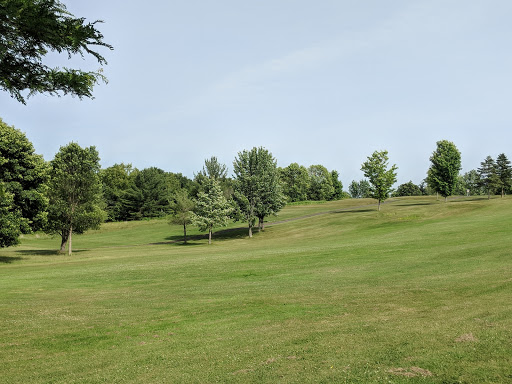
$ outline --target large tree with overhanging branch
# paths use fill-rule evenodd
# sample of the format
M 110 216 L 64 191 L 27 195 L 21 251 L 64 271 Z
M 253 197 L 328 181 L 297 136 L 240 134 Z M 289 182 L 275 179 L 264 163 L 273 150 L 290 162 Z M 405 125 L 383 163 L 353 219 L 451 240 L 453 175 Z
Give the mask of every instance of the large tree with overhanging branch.
M 84 57 L 89 54 L 101 65 L 106 64 L 106 60 L 96 49 L 102 47 L 113 49 L 111 45 L 104 42 L 104 38 L 96 25 L 102 21 L 87 22 L 84 18 L 73 16 L 59 0 L 0 0 L 0 87 L 22 103 L 26 103 L 25 98 L 38 93 L 46 93 L 51 95 L 70 94 L 75 96 L 92 98 L 93 87 L 101 81 L 107 82 L 102 70 L 92 71 L 84 71 L 79 69 L 52 67 L 44 63 L 44 58 L 49 52 L 64 53 L 70 58 L 76 55 Z

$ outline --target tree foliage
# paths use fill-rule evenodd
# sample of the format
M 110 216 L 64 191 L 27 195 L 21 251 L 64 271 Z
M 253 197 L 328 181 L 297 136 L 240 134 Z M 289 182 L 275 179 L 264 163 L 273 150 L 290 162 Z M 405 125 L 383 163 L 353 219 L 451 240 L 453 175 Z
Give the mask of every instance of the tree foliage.
M 418 186 L 411 181 L 408 182 L 400 185 L 397 189 L 394 194 L 394 196 L 400 197 L 407 196 L 421 196 L 422 192 Z
M 5 191 L 3 183 L 0 183 L 0 248 L 16 245 L 19 243 L 19 237 L 21 233 L 20 228 L 20 218 L 17 210 L 14 209 L 13 200 L 13 195 Z
M 195 203 L 190 197 L 187 190 L 181 189 L 175 193 L 170 202 L 170 216 L 169 223 L 183 226 L 184 236 L 184 243 L 187 244 L 187 237 L 186 233 L 187 225 L 192 224 L 193 215 L 193 211 L 195 207 Z
M 258 148 L 255 147 L 249 151 L 245 150 L 239 153 L 233 164 L 235 177 L 233 198 L 237 205 L 238 209 L 238 216 L 248 223 L 249 233 L 249 237 L 252 237 L 252 230 L 256 218 L 258 218 L 262 226 L 264 217 L 278 212 L 285 205 L 285 198 L 282 192 L 276 162 L 272 155 L 269 151 L 262 147 Z
M 392 190 L 392 186 L 396 181 L 396 172 L 397 168 L 395 164 L 388 170 L 388 151 L 375 151 L 372 155 L 367 158 L 368 160 L 362 164 L 361 170 L 364 172 L 364 176 L 368 179 L 371 186 L 369 191 L 370 197 L 374 198 L 378 200 L 378 210 L 380 210 L 381 202 L 387 199 Z
M 125 221 L 130 219 L 130 213 L 126 204 L 126 194 L 128 190 L 134 186 L 134 170 L 131 164 L 122 164 L 116 164 L 100 171 L 100 176 L 102 184 L 103 196 L 105 203 L 105 210 L 107 214 L 107 220 L 112 221 Z
M 485 160 L 481 162 L 481 166 L 477 169 L 480 177 L 480 185 L 487 193 L 490 200 L 490 195 L 494 193 L 500 186 L 500 180 L 497 173 L 497 168 L 496 164 L 494 160 L 491 156 L 487 156 Z
M 103 36 L 95 27 L 102 21 L 86 22 L 84 18 L 78 18 L 72 15 L 59 0 L 0 0 L 0 87 L 9 93 L 20 102 L 25 103 L 24 91 L 28 91 L 28 96 L 38 93 L 47 93 L 52 95 L 69 94 L 77 96 L 91 98 L 94 85 L 101 81 L 107 81 L 100 70 L 87 72 L 77 69 L 50 67 L 43 62 L 43 58 L 50 52 L 65 53 L 70 58 L 75 55 L 91 55 L 102 65 L 106 64 L 105 58 L 96 51 L 96 47 L 114 48 L 103 41 Z
M 172 174 L 168 173 L 157 167 L 151 167 L 138 171 L 134 170 L 133 182 L 123 195 L 123 203 L 129 215 L 130 219 L 137 220 L 144 218 L 163 217 L 169 213 L 169 201 L 176 190 L 180 189 L 180 180 Z
M 349 187 L 349 192 L 351 197 L 354 198 L 365 198 L 370 197 L 370 184 L 367 180 L 363 179 L 358 182 L 354 180 L 351 183 Z
M 62 147 L 51 162 L 49 189 L 49 203 L 48 222 L 46 232 L 59 234 L 61 238 L 61 252 L 68 243 L 68 255 L 72 253 L 72 233 L 83 234 L 86 230 L 98 228 L 106 216 L 102 209 L 101 184 L 99 176 L 99 156 L 95 147 L 81 148 L 77 143 L 72 143 Z
M 310 184 L 309 190 L 308 197 L 311 200 L 321 201 L 326 200 L 331 200 L 334 194 L 335 190 L 333 185 L 333 181 L 332 177 L 327 168 L 322 165 L 311 165 L 308 169 L 309 178 Z
M 46 208 L 48 203 L 45 184 L 48 178 L 47 164 L 40 155 L 35 154 L 33 145 L 22 132 L 6 124 L 0 118 L 0 180 L 4 185 L 5 191 L 12 196 L 12 210 L 16 211 L 19 222 L 21 232 L 26 233 L 40 229 L 46 224 Z
M 331 173 L 331 177 L 333 188 L 333 194 L 331 198 L 333 200 L 339 200 L 344 198 L 345 194 L 343 190 L 343 185 L 341 181 L 339 179 L 339 175 L 338 171 L 332 169 Z
M 305 201 L 308 199 L 309 183 L 309 175 L 306 168 L 296 163 L 293 163 L 284 168 L 280 168 L 280 178 L 283 188 L 283 192 L 289 202 Z
M 445 198 L 446 202 L 447 197 L 452 195 L 456 189 L 458 176 L 461 169 L 461 155 L 454 143 L 446 140 L 437 141 L 437 147 L 430 158 L 431 164 L 429 169 L 427 178 L 429 186 L 435 191 Z
M 196 203 L 196 207 L 192 219 L 192 223 L 197 226 L 198 226 L 200 231 L 208 230 L 209 236 L 209 245 L 211 243 L 213 228 L 218 227 L 226 226 L 233 209 L 224 196 L 219 184 L 217 180 L 208 178 L 205 182 L 203 191 L 199 192 Z
M 496 163 L 496 171 L 498 179 L 498 186 L 501 191 L 501 196 L 504 197 L 505 191 L 511 188 L 512 184 L 512 170 L 511 163 L 508 159 L 504 153 L 497 156 Z

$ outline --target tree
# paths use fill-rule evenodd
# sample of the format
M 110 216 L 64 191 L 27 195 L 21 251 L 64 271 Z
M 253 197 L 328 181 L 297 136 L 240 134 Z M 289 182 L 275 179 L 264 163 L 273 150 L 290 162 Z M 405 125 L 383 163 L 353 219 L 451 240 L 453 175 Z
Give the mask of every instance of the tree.
M 370 183 L 365 179 L 363 179 L 358 182 L 354 180 L 351 183 L 349 187 L 349 192 L 352 198 L 366 198 L 370 196 Z
M 134 170 L 131 164 L 116 164 L 100 171 L 100 176 L 102 184 L 103 197 L 106 205 L 105 210 L 107 214 L 107 220 L 114 221 L 127 221 L 130 217 L 130 213 L 126 204 L 126 194 L 128 190 L 133 189 L 134 185 Z
M 258 225 L 259 231 L 264 230 L 264 218 L 271 215 L 276 215 L 286 204 L 286 199 L 283 193 L 279 178 L 279 174 L 277 166 L 277 162 L 270 152 L 263 148 L 257 148 L 257 188 L 258 196 L 255 210 L 255 214 L 258 219 Z
M 172 224 L 182 225 L 184 232 L 184 243 L 187 244 L 186 229 L 187 225 L 192 224 L 193 215 L 193 211 L 195 207 L 195 202 L 189 198 L 188 192 L 184 189 L 179 189 L 181 190 L 177 191 L 170 202 L 170 218 L 169 223 Z
M 332 200 L 339 200 L 344 198 L 343 185 L 341 181 L 339 179 L 339 173 L 335 170 L 331 170 L 331 175 L 332 183 L 334 191 L 332 196 Z
M 500 180 L 497 173 L 497 168 L 496 164 L 494 160 L 491 156 L 487 156 L 485 160 L 481 162 L 481 166 L 478 171 L 480 178 L 480 183 L 482 188 L 486 191 L 488 195 L 488 199 L 490 199 L 490 195 L 498 189 L 500 185 Z
M 504 153 L 497 156 L 496 163 L 496 168 L 497 176 L 499 180 L 499 187 L 501 190 L 501 196 L 503 199 L 506 190 L 511 188 L 512 182 L 512 170 L 511 163 L 508 159 Z
M 74 54 L 83 57 L 87 54 L 93 56 L 100 65 L 106 64 L 105 58 L 95 51 L 95 47 L 114 48 L 103 41 L 103 35 L 96 29 L 96 25 L 103 21 L 86 22 L 84 18 L 75 18 L 59 0 L 0 0 L 0 87 L 10 93 L 12 97 L 25 104 L 25 98 L 22 93 L 28 90 L 28 97 L 38 93 L 47 93 L 51 95 L 70 94 L 75 96 L 92 98 L 93 86 L 101 81 L 107 82 L 101 70 L 94 72 L 88 72 L 77 69 L 61 68 L 52 68 L 43 63 L 43 59 L 49 52 L 66 53 L 70 59 Z
M 198 194 L 195 211 L 191 221 L 194 225 L 198 226 L 200 231 L 208 230 L 209 236 L 208 244 L 211 244 L 213 228 L 220 226 L 226 226 L 233 209 L 224 196 L 219 184 L 218 180 L 209 178 L 205 180 L 204 190 Z
M 17 210 L 14 209 L 13 200 L 13 195 L 5 191 L 3 183 L 0 183 L 0 248 L 12 246 L 19 243 L 19 237 L 21 233 L 20 228 L 20 218 Z
M 262 228 L 264 217 L 268 215 L 277 213 L 284 205 L 285 199 L 282 193 L 278 175 L 276 162 L 269 151 L 262 147 L 258 148 L 255 147 L 249 151 L 246 150 L 239 152 L 233 163 L 235 176 L 233 197 L 238 207 L 238 217 L 242 218 L 248 223 L 249 231 L 249 237 L 252 237 L 252 230 L 256 218 L 259 218 L 260 229 Z
M 309 194 L 308 199 L 317 201 L 330 200 L 334 193 L 334 187 L 332 181 L 332 177 L 328 170 L 324 166 L 320 165 L 311 165 L 308 169 L 309 178 L 310 182 Z
M 361 169 L 364 173 L 364 176 L 367 177 L 371 186 L 369 191 L 371 197 L 378 200 L 378 210 L 380 211 L 381 202 L 387 199 L 392 190 L 392 186 L 396 181 L 396 172 L 397 168 L 395 164 L 388 170 L 388 151 L 376 151 L 370 156 L 369 156 L 367 161 L 363 163 Z
M 205 163 L 202 170 L 200 174 L 209 178 L 213 178 L 219 180 L 225 179 L 227 176 L 227 166 L 223 164 L 219 163 L 218 159 L 214 155 L 209 159 L 205 159 Z
M 403 184 L 399 186 L 394 194 L 394 196 L 400 197 L 407 196 L 421 196 L 422 194 L 420 188 L 411 181 L 408 182 Z
M 462 176 L 463 185 L 466 190 L 465 195 L 469 190 L 469 195 L 480 195 L 481 193 L 481 185 L 480 176 L 477 170 L 471 170 L 467 172 Z
M 6 124 L 0 118 L 0 180 L 6 193 L 12 196 L 12 208 L 19 220 L 20 229 L 22 233 L 27 233 L 41 229 L 46 224 L 46 209 L 48 202 L 46 195 L 46 183 L 48 179 L 48 167 L 42 156 L 35 154 L 33 145 L 22 132 Z
M 309 175 L 306 168 L 296 163 L 293 163 L 288 166 L 280 169 L 280 178 L 283 188 L 283 194 L 287 197 L 288 201 L 293 202 L 304 201 L 308 199 L 309 183 Z
M 101 190 L 101 183 L 99 177 L 99 156 L 95 147 L 81 148 L 77 143 L 72 143 L 62 147 L 51 162 L 49 189 L 49 203 L 48 224 L 45 230 L 48 233 L 55 233 L 61 235 L 61 253 L 65 250 L 66 242 L 68 246 L 68 255 L 72 254 L 72 233 L 80 234 L 89 229 L 95 229 L 99 227 L 105 216 L 104 212 L 101 208 L 102 203 Z
M 131 219 L 139 220 L 143 218 L 161 217 L 166 216 L 169 212 L 169 201 L 172 196 L 173 192 L 180 188 L 179 180 L 172 175 L 156 167 L 150 167 L 142 170 L 134 172 L 134 176 L 133 183 L 123 196 L 123 204 L 125 204 Z
M 429 169 L 427 178 L 429 186 L 436 192 L 445 198 L 446 203 L 448 196 L 451 196 L 456 188 L 458 175 L 461 168 L 461 155 L 454 143 L 446 140 L 437 141 L 437 147 L 430 158 L 431 164 Z

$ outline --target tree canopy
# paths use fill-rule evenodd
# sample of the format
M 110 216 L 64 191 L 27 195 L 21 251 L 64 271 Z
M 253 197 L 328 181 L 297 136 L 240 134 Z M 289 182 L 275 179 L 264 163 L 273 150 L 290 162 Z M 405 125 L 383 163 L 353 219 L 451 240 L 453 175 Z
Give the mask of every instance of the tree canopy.
M 197 226 L 198 226 L 200 231 L 208 230 L 209 238 L 209 243 L 211 245 L 213 228 L 221 226 L 226 226 L 233 209 L 224 196 L 218 181 L 219 180 L 206 178 L 203 191 L 198 193 L 195 210 L 192 219 L 192 223 Z
M 57 0 L 0 0 L 0 88 L 10 93 L 12 97 L 25 104 L 25 98 L 38 93 L 47 93 L 51 95 L 70 94 L 75 96 L 92 98 L 93 87 L 100 81 L 107 82 L 101 70 L 93 71 L 83 71 L 78 69 L 50 67 L 43 62 L 43 58 L 50 52 L 65 53 L 70 58 L 75 55 L 91 55 L 102 65 L 106 64 L 105 58 L 94 49 L 97 47 L 114 48 L 103 41 L 104 37 L 95 26 L 103 21 L 86 22 L 84 18 L 77 18 L 67 11 L 66 6 Z M 28 96 L 24 96 L 24 91 L 28 91 Z
M 72 233 L 82 233 L 91 228 L 98 228 L 106 216 L 101 207 L 101 185 L 99 175 L 99 156 L 95 147 L 81 148 L 77 143 L 71 143 L 62 147 L 51 162 L 49 189 L 49 203 L 48 224 L 45 230 L 49 233 L 55 233 L 61 235 L 61 251 L 64 251 L 66 243 L 68 244 L 68 255 L 72 253 Z
M 392 186 L 396 181 L 396 172 L 398 166 L 394 165 L 388 170 L 388 151 L 376 151 L 370 156 L 369 156 L 367 161 L 363 163 L 361 169 L 371 185 L 369 192 L 369 196 L 378 200 L 378 210 L 380 210 L 381 202 L 387 199 L 392 190 Z
M 4 185 L 5 192 L 11 195 L 12 201 L 12 209 L 17 212 L 21 232 L 26 233 L 41 229 L 46 221 L 46 209 L 48 201 L 46 195 L 47 165 L 41 156 L 36 154 L 33 146 L 24 133 L 5 123 L 0 118 L 0 180 Z
M 427 179 L 430 187 L 437 192 L 447 200 L 447 197 L 452 195 L 456 189 L 459 172 L 461 169 L 461 155 L 454 143 L 446 140 L 437 141 L 437 147 L 430 158 L 431 165 L 428 171 Z

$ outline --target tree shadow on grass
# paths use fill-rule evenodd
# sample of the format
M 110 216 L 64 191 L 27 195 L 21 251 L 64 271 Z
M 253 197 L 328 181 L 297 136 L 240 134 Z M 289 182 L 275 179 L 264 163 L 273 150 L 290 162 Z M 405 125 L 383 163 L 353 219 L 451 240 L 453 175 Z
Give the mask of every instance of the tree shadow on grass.
M 64 252 L 60 252 L 57 250 L 53 250 L 44 249 L 40 250 L 16 250 L 15 252 L 22 255 L 27 256 L 42 256 L 46 257 L 51 256 L 67 255 L 67 250 Z M 72 254 L 77 253 L 86 252 L 88 250 L 82 249 L 72 250 Z
M 0 263 L 9 264 L 13 263 L 15 261 L 19 261 L 24 259 L 25 258 L 14 256 L 0 256 Z

